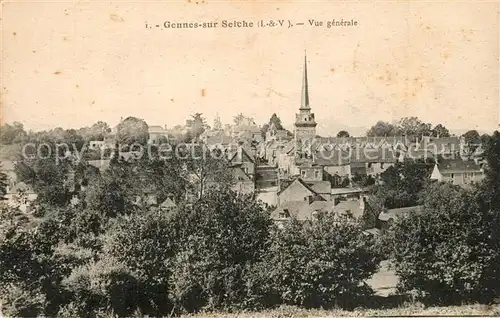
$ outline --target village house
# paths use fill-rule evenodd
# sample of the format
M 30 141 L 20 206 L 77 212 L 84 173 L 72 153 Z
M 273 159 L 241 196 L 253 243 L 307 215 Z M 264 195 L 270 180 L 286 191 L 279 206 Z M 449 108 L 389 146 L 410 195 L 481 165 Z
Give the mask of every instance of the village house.
M 148 144 L 152 144 L 155 145 L 159 144 L 164 140 L 168 140 L 168 135 L 166 127 L 158 126 L 153 125 L 148 127 L 148 131 L 149 135 Z
M 256 200 L 260 200 L 269 206 L 276 206 L 278 199 L 279 184 L 277 168 L 272 166 L 266 165 L 258 165 L 256 168 L 255 191 L 255 196 Z
M 437 181 L 444 182 L 450 182 L 454 184 L 463 186 L 473 184 L 479 182 L 484 179 L 485 176 L 483 166 L 476 160 L 465 160 L 460 158 L 458 159 L 441 159 L 435 165 L 430 178 Z

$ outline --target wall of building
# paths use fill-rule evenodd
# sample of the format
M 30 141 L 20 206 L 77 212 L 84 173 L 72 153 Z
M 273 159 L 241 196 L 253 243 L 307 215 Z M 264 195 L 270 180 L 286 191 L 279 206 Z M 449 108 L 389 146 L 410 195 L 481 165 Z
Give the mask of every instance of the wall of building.
M 279 196 L 279 200 L 280 204 L 291 201 L 301 201 L 310 196 L 311 194 L 312 193 L 299 182 L 295 181 L 283 191 L 281 192 Z
M 277 206 L 277 199 L 278 187 L 271 187 L 264 189 L 260 189 L 260 190 L 256 192 L 256 200 L 260 200 L 269 205 L 270 206 Z

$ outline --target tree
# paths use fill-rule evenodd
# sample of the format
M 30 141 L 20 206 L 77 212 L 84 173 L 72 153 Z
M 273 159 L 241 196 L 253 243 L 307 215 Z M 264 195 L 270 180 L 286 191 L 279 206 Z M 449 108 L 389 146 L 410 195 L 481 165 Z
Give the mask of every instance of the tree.
M 182 161 L 185 165 L 190 176 L 190 184 L 194 190 L 198 198 L 201 198 L 204 194 L 208 187 L 214 187 L 218 188 L 222 187 L 226 187 L 230 188 L 234 183 L 233 176 L 229 164 L 220 149 L 215 149 L 211 151 L 203 145 L 196 145 L 185 154 L 181 156 L 187 159 Z
M 7 124 L 0 126 L 0 143 L 2 144 L 6 144 L 21 143 L 26 138 L 27 134 L 24 130 L 23 126 L 20 122 L 15 122 L 11 125 Z
M 304 307 L 308 308 L 313 307 L 356 306 L 357 298 L 370 294 L 370 288 L 361 284 L 374 274 L 380 261 L 380 256 L 375 248 L 374 241 L 363 234 L 361 228 L 345 220 L 338 219 L 334 214 L 320 214 L 317 219 L 300 222 L 293 219 L 285 224 L 283 229 L 274 231 L 269 250 L 261 264 L 257 268 L 257 272 L 261 274 L 254 285 L 264 300 L 275 299 L 279 303 Z
M 0 201 L 3 200 L 5 200 L 5 196 L 7 193 L 8 182 L 8 178 L 6 174 L 1 171 L 0 172 Z M 1 161 L 0 163 L 0 168 L 1 166 Z
M 478 130 L 470 130 L 463 135 L 463 136 L 465 144 L 466 145 L 468 154 L 471 155 L 477 148 L 481 143 L 481 137 L 477 131 Z
M 419 118 L 415 117 L 405 117 L 400 119 L 399 124 L 398 130 L 403 134 L 410 136 L 418 136 L 427 135 L 427 136 L 431 134 L 431 124 L 422 122 Z
M 461 304 L 465 302 L 488 302 L 498 295 L 500 279 L 500 247 L 499 243 L 500 233 L 500 219 L 499 214 L 490 210 L 482 201 L 481 194 L 474 190 L 469 190 L 446 183 L 435 183 L 426 192 L 423 212 L 410 214 L 406 217 L 398 218 L 388 232 L 385 244 L 392 247 L 392 259 L 397 274 L 400 278 L 398 289 L 404 293 L 411 292 L 421 300 L 442 305 L 453 304 Z
M 282 125 L 281 119 L 278 117 L 276 113 L 275 114 L 274 112 L 269 121 L 269 125 L 270 127 L 273 123 L 277 130 L 282 130 L 284 129 Z
M 181 243 L 172 264 L 172 274 L 170 281 L 172 299 L 177 305 L 187 311 L 191 311 L 204 307 L 209 309 L 236 308 L 247 307 L 249 294 L 248 281 L 252 266 L 261 260 L 265 251 L 269 236 L 269 232 L 272 222 L 267 211 L 258 203 L 247 196 L 239 195 L 227 189 L 216 191 L 210 191 L 191 208 L 181 209 L 179 217 L 180 224 L 175 228 L 180 229 Z
M 207 128 L 206 121 L 202 113 L 196 113 L 190 116 L 193 118 L 190 120 L 190 124 L 188 128 L 189 130 L 189 134 L 190 140 L 198 138 Z
M 418 205 L 421 197 L 421 192 L 426 187 L 431 169 L 433 166 L 429 164 L 406 162 L 404 163 L 397 163 L 393 166 L 390 167 L 380 175 L 380 184 L 375 191 L 375 195 L 379 201 L 380 200 L 383 207 L 391 209 Z
M 146 145 L 149 137 L 148 126 L 144 120 L 133 117 L 129 117 L 119 123 L 117 127 L 117 132 L 116 141 L 121 145 L 126 145 L 130 146 L 135 143 Z
M 233 121 L 236 126 L 242 125 L 244 122 L 246 117 L 241 113 L 238 114 L 238 115 L 233 118 Z
M 343 130 L 342 130 L 338 132 L 337 135 L 338 138 L 346 138 L 350 137 L 350 135 L 347 131 Z
M 438 124 L 432 129 L 431 134 L 434 137 L 449 137 L 450 135 L 449 131 L 446 127 L 441 124 Z
M 371 127 L 369 131 L 367 132 L 367 136 L 372 137 L 395 136 L 399 134 L 398 128 L 395 126 L 387 122 L 382 121 L 378 121 L 375 125 Z
M 487 163 L 485 166 L 485 174 L 486 176 L 485 181 L 482 187 L 484 193 L 487 201 L 489 201 L 492 209 L 496 211 L 500 211 L 500 134 L 497 130 L 486 140 L 484 156 Z

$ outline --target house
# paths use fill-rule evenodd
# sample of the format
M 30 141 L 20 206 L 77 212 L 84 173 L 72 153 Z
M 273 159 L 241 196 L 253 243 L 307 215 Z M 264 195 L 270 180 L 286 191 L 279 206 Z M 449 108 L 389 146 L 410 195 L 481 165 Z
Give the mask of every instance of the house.
M 177 204 L 175 203 L 175 199 L 173 195 L 171 194 L 169 194 L 165 200 L 159 205 L 160 210 L 165 211 L 171 211 L 176 209 L 177 208 Z
M 271 166 L 267 165 L 257 165 L 256 169 L 255 188 L 256 200 L 260 200 L 270 206 L 277 206 L 277 199 L 279 188 L 278 172 L 276 167 Z
M 161 126 L 154 125 L 148 127 L 148 131 L 149 135 L 148 144 L 160 144 L 162 141 L 162 139 L 166 140 L 168 139 L 168 135 L 166 127 L 165 128 Z
M 391 225 L 396 219 L 407 216 L 411 213 L 419 213 L 423 211 L 423 206 L 412 206 L 408 207 L 389 209 L 383 210 L 378 217 L 378 227 L 382 229 L 386 229 L 391 226 Z
M 256 164 L 254 154 L 253 156 L 252 151 L 247 148 L 242 146 L 238 146 L 235 151 L 228 149 L 228 156 L 230 164 L 234 166 L 236 165 L 240 165 L 244 172 L 248 175 L 254 180 L 255 176 L 255 172 Z
M 320 149 L 316 149 L 313 156 L 315 164 L 323 168 L 323 179 L 329 180 L 334 187 L 343 186 L 348 185 L 348 181 L 351 174 L 351 167 L 349 163 L 349 152 L 341 149 L 333 149 L 329 150 L 324 148 Z
M 365 196 L 361 196 L 354 199 L 347 199 L 334 202 L 335 204 L 333 209 L 337 215 L 341 215 L 346 216 L 353 221 L 358 220 L 364 215 L 366 206 L 367 205 Z
M 434 167 L 430 178 L 441 182 L 450 182 L 456 185 L 468 185 L 479 182 L 485 178 L 483 166 L 478 161 L 459 159 L 443 159 L 436 163 Z
M 332 200 L 335 201 L 339 201 L 352 199 L 356 199 L 358 198 L 367 192 L 367 191 L 368 190 L 357 187 L 347 187 L 343 188 L 332 188 L 331 191 Z
M 278 194 L 278 206 L 291 201 L 297 202 L 306 201 L 310 203 L 316 200 L 323 201 L 327 201 L 323 197 L 312 189 L 306 182 L 299 178 L 296 178 L 282 190 Z
M 296 165 L 299 172 L 299 174 L 302 180 L 313 181 L 322 181 L 323 179 L 323 167 L 318 165 L 313 162 L 307 160 L 303 160 L 299 159 L 300 160 L 296 160 Z
M 350 156 L 351 176 L 355 174 L 376 176 L 380 174 L 396 163 L 397 159 L 394 151 L 390 148 L 373 148 L 367 147 L 365 148 L 352 148 L 350 152 Z
M 234 184 L 231 189 L 242 194 L 253 194 L 255 191 L 255 184 L 252 176 L 251 176 L 245 172 L 244 168 L 242 163 L 238 163 L 231 166 L 231 171 L 233 176 Z
M 332 186 L 331 188 L 331 183 L 328 181 L 322 181 L 312 180 L 308 181 L 304 180 L 309 187 L 316 193 L 320 196 L 327 201 L 331 201 L 332 196 L 331 194 Z

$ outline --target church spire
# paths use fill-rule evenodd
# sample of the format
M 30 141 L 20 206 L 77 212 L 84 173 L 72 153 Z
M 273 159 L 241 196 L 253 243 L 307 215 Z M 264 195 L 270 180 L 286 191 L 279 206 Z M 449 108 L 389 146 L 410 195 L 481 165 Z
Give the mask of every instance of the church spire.
M 304 60 L 303 79 L 302 83 L 301 102 L 301 108 L 304 109 L 308 109 L 310 108 L 309 103 L 308 81 L 307 76 L 307 59 L 306 52 L 303 53 L 305 53 Z

